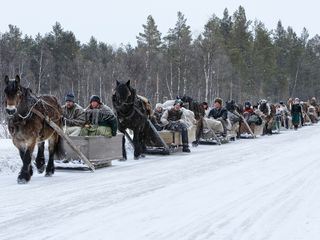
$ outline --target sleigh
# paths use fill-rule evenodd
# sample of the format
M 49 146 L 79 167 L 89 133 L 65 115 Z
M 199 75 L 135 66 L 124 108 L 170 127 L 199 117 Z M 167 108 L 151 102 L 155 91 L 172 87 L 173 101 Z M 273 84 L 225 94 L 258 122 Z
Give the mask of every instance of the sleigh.
M 250 124 L 249 126 L 255 137 L 263 135 L 263 130 L 265 125 L 265 121 L 263 121 L 261 125 L 254 124 Z M 240 127 L 240 138 L 253 138 L 252 134 L 251 134 L 246 125 L 242 124 Z
M 163 130 L 158 132 L 159 136 L 161 137 L 168 147 L 170 152 L 172 153 L 173 152 L 181 151 L 182 149 L 182 138 L 181 133 L 176 131 Z M 188 137 L 189 143 L 191 143 L 196 140 L 196 126 L 191 126 L 193 127 L 188 128 Z
M 115 136 L 110 138 L 102 136 L 69 136 L 69 137 L 76 148 L 81 151 L 84 155 L 96 169 L 111 166 L 113 160 L 120 160 L 123 158 L 122 153 L 122 140 L 123 134 L 119 133 Z M 81 159 L 79 159 L 78 155 L 68 144 L 64 144 L 64 148 L 66 152 L 65 158 L 61 160 L 55 160 L 55 168 L 59 169 L 89 170 L 88 165 L 84 163 Z
M 223 144 L 228 143 L 231 141 L 235 141 L 235 139 L 236 139 L 239 127 L 239 123 L 234 123 L 236 124 L 229 124 L 229 126 L 227 129 L 227 134 L 225 135 L 222 134 L 222 132 L 214 132 L 212 129 L 204 128 L 201 134 L 200 135 L 199 142 L 197 143 L 204 145 L 219 145 Z

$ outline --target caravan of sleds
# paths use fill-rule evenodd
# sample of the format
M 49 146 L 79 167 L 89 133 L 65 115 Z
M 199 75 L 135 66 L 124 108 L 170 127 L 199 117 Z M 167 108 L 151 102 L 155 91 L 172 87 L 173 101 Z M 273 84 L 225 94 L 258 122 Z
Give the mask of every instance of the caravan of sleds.
M 115 112 L 101 102 L 98 96 L 91 97 L 89 106 L 85 110 L 75 103 L 73 94 L 67 95 L 65 99 L 66 104 L 61 107 L 55 97 L 47 95 L 37 96 L 28 88 L 21 86 L 18 74 L 14 79 L 5 78 L 5 106 L 8 118 L 8 126 L 14 145 L 18 148 L 23 164 L 17 180 L 20 184 L 29 182 L 33 173 L 32 155 L 37 144 L 37 153 L 34 164 L 39 174 L 45 172 L 45 176 L 53 176 L 55 169 L 87 169 L 93 171 L 97 168 L 110 166 L 112 160 L 127 160 L 125 139 L 129 140 L 134 150 L 134 159 L 138 159 L 148 154 L 170 154 L 178 152 L 190 153 L 189 145 L 195 147 L 201 144 L 220 145 L 241 138 L 254 138 L 258 136 L 274 134 L 287 129 L 296 129 L 301 126 L 317 123 L 320 115 L 320 107 L 314 97 L 307 102 L 302 102 L 298 99 L 289 99 L 287 103 L 282 102 L 272 104 L 265 100 L 261 100 L 254 105 L 247 101 L 244 105 L 238 104 L 233 100 L 227 101 L 224 105 L 221 98 L 214 99 L 213 108 L 209 108 L 208 103 L 196 101 L 190 97 L 185 96 L 162 103 L 157 103 L 155 109 L 152 109 L 150 102 L 145 98 L 137 94 L 135 89 L 130 85 L 130 81 L 123 83 L 117 81 L 112 98 L 113 107 Z M 45 162 L 44 143 L 48 140 L 49 160 Z

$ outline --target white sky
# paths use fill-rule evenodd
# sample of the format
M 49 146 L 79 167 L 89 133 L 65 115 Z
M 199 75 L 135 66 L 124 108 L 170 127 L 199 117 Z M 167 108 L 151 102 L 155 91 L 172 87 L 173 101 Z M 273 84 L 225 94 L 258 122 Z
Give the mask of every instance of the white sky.
M 146 23 L 147 16 L 151 14 L 154 18 L 162 35 L 166 35 L 168 29 L 173 27 L 177 19 L 177 11 L 184 13 L 194 35 L 198 35 L 209 18 L 215 13 L 220 18 L 226 6 L 231 14 L 241 5 L 245 8 L 246 12 L 247 18 L 251 20 L 258 19 L 265 23 L 267 29 L 274 29 L 278 20 L 281 19 L 284 26 L 292 26 L 295 31 L 300 35 L 302 28 L 306 27 L 312 37 L 319 32 L 320 0 L 223 0 L 219 1 L 215 0 L 117 0 L 110 1 L 106 0 L 92 0 L 88 1 L 82 0 L 53 0 L 49 1 L 41 0 L 9 0 L 0 2 L 1 11 L 0 16 L 0 32 L 4 32 L 8 30 L 8 24 L 16 25 L 25 34 L 34 36 L 38 33 L 44 34 L 51 31 L 53 26 L 56 21 L 60 22 L 62 26 L 65 30 L 71 30 L 82 43 L 88 42 L 91 36 L 96 37 L 98 41 L 102 41 L 115 45 L 130 43 L 136 45 L 136 37 L 142 30 L 142 24 Z

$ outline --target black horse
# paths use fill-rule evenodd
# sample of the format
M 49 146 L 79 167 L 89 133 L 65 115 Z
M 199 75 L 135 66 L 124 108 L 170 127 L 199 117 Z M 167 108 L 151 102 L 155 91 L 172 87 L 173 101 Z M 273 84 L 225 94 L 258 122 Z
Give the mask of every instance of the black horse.
M 117 81 L 115 90 L 112 99 L 113 105 L 116 111 L 117 116 L 118 120 L 118 127 L 119 131 L 125 134 L 127 128 L 133 131 L 134 158 L 137 159 L 144 156 L 143 154 L 146 149 L 146 140 L 150 135 L 150 128 L 148 120 L 150 112 L 146 102 L 137 96 L 135 89 L 130 86 L 130 79 L 125 83 L 121 83 Z M 123 138 L 123 158 L 126 159 L 127 157 L 125 147 L 125 135 Z
M 36 166 L 40 174 L 45 170 L 44 145 L 44 141 L 48 139 L 49 145 L 49 160 L 46 168 L 46 172 L 45 176 L 51 176 L 54 172 L 54 164 L 53 159 L 55 154 L 62 156 L 64 152 L 61 139 L 55 131 L 46 123 L 44 119 L 35 113 L 36 111 L 50 118 L 53 122 L 62 127 L 62 110 L 56 98 L 57 97 L 47 95 L 38 97 L 32 94 L 31 90 L 20 85 L 20 77 L 17 75 L 15 79 L 9 80 L 8 76 L 5 77 L 5 104 L 8 117 L 8 125 L 9 131 L 12 137 L 13 144 L 18 148 L 23 164 L 17 180 L 20 185 L 26 183 L 30 180 L 33 173 L 31 162 L 32 155 L 35 145 L 38 144 L 38 153 L 36 159 Z

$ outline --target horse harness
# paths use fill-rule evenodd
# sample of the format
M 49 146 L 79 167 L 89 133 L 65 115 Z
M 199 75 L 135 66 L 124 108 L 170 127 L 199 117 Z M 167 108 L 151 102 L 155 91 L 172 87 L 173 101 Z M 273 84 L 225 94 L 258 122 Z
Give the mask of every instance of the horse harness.
M 55 111 L 60 114 L 59 110 L 51 104 L 46 101 L 43 99 L 35 95 L 30 91 L 29 90 L 29 95 L 26 95 L 28 103 L 30 102 L 32 103 L 31 107 L 27 106 L 28 108 L 27 114 L 23 115 L 17 112 L 16 116 L 22 119 L 22 123 L 18 124 L 19 123 L 18 121 L 14 121 L 14 116 L 9 118 L 9 120 L 13 125 L 14 126 L 21 125 L 19 124 L 25 125 L 27 120 L 31 119 L 32 115 L 34 114 L 38 116 L 41 120 L 45 120 L 46 118 L 46 112 L 48 112 L 48 107 L 52 108 Z M 37 111 L 36 106 L 41 103 L 43 108 L 45 109 L 45 113 L 44 114 L 38 110 Z M 11 134 L 15 133 L 14 127 L 11 127 L 9 130 Z M 55 119 L 52 121 L 56 121 L 59 119 Z M 45 123 L 45 121 L 43 121 L 43 126 Z
M 135 96 L 133 100 L 133 101 L 126 103 L 121 103 L 120 106 L 117 106 L 115 107 L 117 111 L 116 110 L 116 114 L 120 123 L 126 120 L 130 120 L 134 115 L 136 111 L 141 117 L 145 117 L 145 114 L 142 113 L 137 106 L 138 102 L 138 101 L 142 101 L 137 97 Z M 122 108 L 120 107 L 125 105 L 129 106 L 132 105 L 132 106 L 131 110 L 129 114 L 127 113 L 122 113 L 120 109 Z

